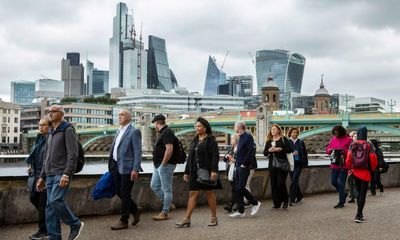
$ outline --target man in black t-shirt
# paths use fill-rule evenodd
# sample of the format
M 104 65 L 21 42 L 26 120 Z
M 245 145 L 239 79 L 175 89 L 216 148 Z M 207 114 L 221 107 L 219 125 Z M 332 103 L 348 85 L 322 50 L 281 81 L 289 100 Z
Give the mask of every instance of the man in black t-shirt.
M 160 199 L 163 203 L 162 212 L 155 216 L 151 218 L 156 221 L 161 220 L 165 220 L 169 219 L 168 214 L 171 206 L 172 198 L 172 188 L 173 174 L 177 164 L 173 162 L 171 158 L 173 152 L 174 134 L 170 128 L 166 124 L 164 116 L 160 114 L 155 116 L 151 122 L 154 123 L 157 130 L 159 134 L 154 146 L 153 152 L 153 156 L 154 170 L 150 184 L 151 188 Z

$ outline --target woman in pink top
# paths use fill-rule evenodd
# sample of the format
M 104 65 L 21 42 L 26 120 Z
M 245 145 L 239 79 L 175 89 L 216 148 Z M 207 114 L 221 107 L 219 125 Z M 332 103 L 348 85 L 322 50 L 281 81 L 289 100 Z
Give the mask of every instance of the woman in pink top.
M 347 177 L 349 166 L 348 167 L 345 161 L 349 147 L 352 141 L 351 137 L 348 137 L 345 129 L 342 125 L 336 125 L 332 130 L 332 135 L 334 135 L 326 148 L 326 153 L 331 156 L 332 160 L 331 169 L 331 184 L 335 187 L 339 194 L 339 202 L 333 207 L 336 209 L 343 208 L 348 194 L 345 191 L 345 185 Z

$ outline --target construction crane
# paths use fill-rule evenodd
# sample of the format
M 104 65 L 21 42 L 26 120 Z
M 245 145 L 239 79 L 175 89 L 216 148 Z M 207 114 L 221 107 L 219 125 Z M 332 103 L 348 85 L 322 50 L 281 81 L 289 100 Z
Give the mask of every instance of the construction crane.
M 226 61 L 226 59 L 229 53 L 229 50 L 228 50 L 225 56 L 222 64 L 221 69 L 222 70 Z
M 248 54 L 250 57 L 253 64 L 254 66 L 255 64 L 255 62 L 250 52 L 248 52 Z
M 139 44 L 137 62 L 137 88 L 140 89 L 142 88 L 142 76 L 141 78 L 142 72 L 142 34 L 143 22 L 141 22 L 141 26 L 139 40 Z

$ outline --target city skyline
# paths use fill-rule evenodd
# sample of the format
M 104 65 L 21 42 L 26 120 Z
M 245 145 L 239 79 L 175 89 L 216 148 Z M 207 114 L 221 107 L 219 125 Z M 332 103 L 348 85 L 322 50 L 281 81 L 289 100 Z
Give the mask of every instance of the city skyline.
M 303 78 L 302 93 L 312 95 L 319 84 L 320 74 L 325 73 L 325 85 L 330 93 L 348 93 L 359 97 L 372 96 L 387 100 L 392 99 L 399 103 L 398 90 L 393 87 L 400 75 L 400 71 L 397 66 L 400 62 L 400 47 L 397 43 L 400 37 L 400 21 L 396 16 L 400 6 L 392 1 L 381 2 L 369 1 L 358 2 L 336 1 L 298 1 L 249 1 L 244 7 L 241 1 L 194 1 L 190 4 L 184 5 L 177 1 L 149 1 L 143 2 L 125 1 L 129 8 L 133 10 L 137 30 L 143 20 L 144 40 L 149 35 L 160 36 L 168 42 L 169 63 L 180 85 L 192 91 L 203 92 L 206 73 L 208 55 L 216 56 L 217 64 L 221 65 L 226 51 L 230 51 L 223 70 L 229 75 L 251 75 L 256 78 L 255 69 L 248 54 L 250 52 L 255 60 L 255 52 L 264 49 L 283 49 L 301 53 L 307 60 Z M 0 91 L 0 97 L 5 100 L 9 100 L 11 80 L 38 80 L 42 75 L 54 79 L 59 79 L 60 73 L 59 61 L 68 52 L 81 52 L 81 63 L 86 61 L 86 53 L 99 69 L 109 69 L 109 39 L 112 34 L 112 23 L 118 1 L 71 1 L 48 5 L 49 1 L 38 1 L 33 3 L 28 1 L 9 1 L 0 5 L 0 18 L 2 22 L 0 29 L 0 48 L 4 54 L 0 68 L 0 79 L 4 84 Z M 147 41 L 144 48 L 148 48 Z

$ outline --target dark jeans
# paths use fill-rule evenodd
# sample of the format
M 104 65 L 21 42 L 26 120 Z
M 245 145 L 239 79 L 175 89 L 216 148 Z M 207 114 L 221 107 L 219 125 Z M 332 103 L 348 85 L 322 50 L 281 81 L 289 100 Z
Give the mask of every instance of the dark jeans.
M 245 168 L 237 167 L 235 173 L 234 179 L 235 191 L 235 201 L 237 202 L 238 208 L 238 212 L 243 213 L 244 213 L 244 196 L 248 201 L 249 203 L 253 205 L 257 205 L 259 203 L 258 202 L 246 188 L 246 185 L 248 177 L 250 173 L 250 168 Z
M 381 182 L 380 176 L 380 172 L 379 169 L 377 169 L 370 175 L 372 175 L 371 184 L 370 183 L 371 192 L 372 194 L 376 194 L 376 188 L 377 186 L 380 190 L 380 192 L 384 192 L 384 190 L 383 186 Z
M 47 233 L 47 231 L 45 219 L 45 213 L 47 198 L 47 193 L 46 191 L 42 192 L 31 191 L 29 197 L 31 202 L 35 207 L 38 211 L 38 222 L 39 232 L 43 233 Z
M 354 178 L 353 174 L 352 174 L 348 176 L 348 180 L 347 181 L 349 188 L 349 197 L 352 199 L 357 198 L 358 194 L 358 193 L 355 187 Z
M 302 168 L 303 167 L 295 167 L 293 173 L 291 170 L 290 174 L 289 172 L 291 180 L 290 193 L 290 202 L 292 202 L 292 203 L 300 201 L 303 197 L 299 185 L 299 179 L 301 174 Z
M 345 204 L 346 199 L 345 186 L 346 181 L 348 173 L 348 170 L 342 169 L 332 169 L 331 176 L 331 184 L 335 187 L 339 194 L 339 204 Z
M 120 220 L 124 223 L 128 223 L 130 212 L 134 215 L 137 213 L 138 209 L 136 203 L 132 200 L 131 196 L 131 192 L 133 187 L 133 181 L 131 181 L 131 175 L 129 174 L 119 174 L 117 171 L 114 175 L 115 179 L 115 187 L 117 196 L 121 199 L 121 216 Z
M 288 173 L 287 171 L 283 171 L 275 169 L 271 169 L 270 171 L 271 189 L 272 198 L 274 207 L 277 208 L 281 207 L 282 202 L 283 203 L 288 203 L 289 199 L 289 197 L 286 185 L 286 181 Z
M 363 217 L 363 209 L 365 204 L 367 191 L 368 191 L 368 186 L 369 182 L 361 180 L 356 177 L 354 177 L 355 185 L 356 188 L 359 194 L 358 193 L 357 204 L 357 216 L 362 217 Z

